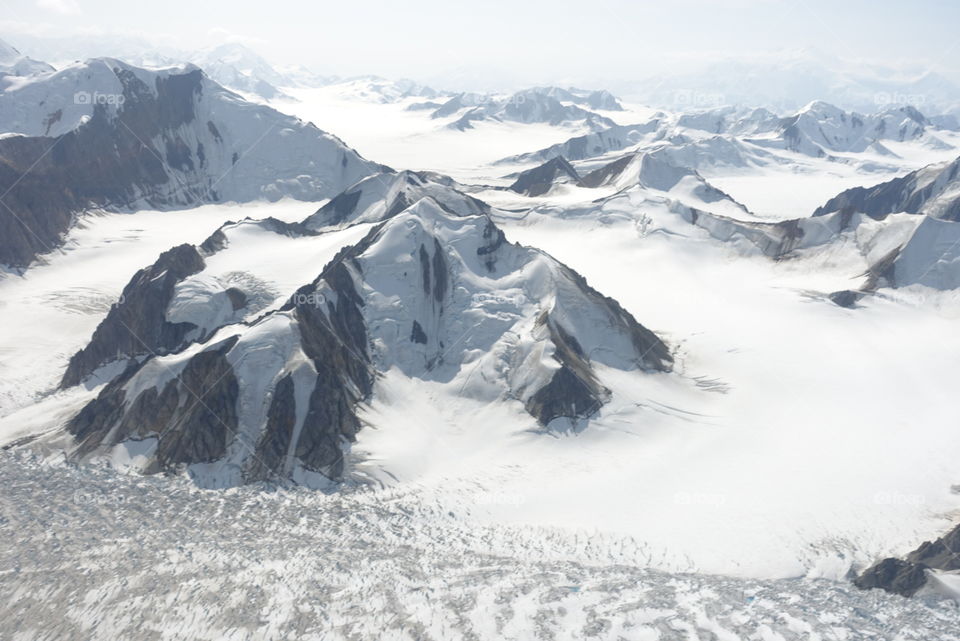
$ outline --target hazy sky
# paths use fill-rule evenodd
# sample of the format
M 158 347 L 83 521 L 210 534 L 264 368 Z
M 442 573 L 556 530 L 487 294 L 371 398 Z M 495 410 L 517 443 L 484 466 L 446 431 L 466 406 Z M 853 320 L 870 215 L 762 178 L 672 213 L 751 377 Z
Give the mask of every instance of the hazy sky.
M 908 63 L 949 73 L 958 70 L 960 57 L 960 3 L 956 0 L 922 0 L 904 3 L 891 0 L 630 0 L 474 0 L 467 2 L 429 0 L 344 2 L 278 0 L 247 2 L 232 0 L 164 0 L 160 2 L 122 2 L 118 0 L 1 0 L 0 35 L 17 45 L 18 34 L 52 35 L 85 34 L 93 45 L 101 34 L 106 55 L 117 37 L 190 50 L 238 38 L 278 65 L 300 62 L 320 72 L 342 75 L 373 73 L 424 80 L 470 78 L 474 84 L 507 84 L 645 75 L 731 56 L 758 57 L 813 49 L 827 56 L 900 65 Z

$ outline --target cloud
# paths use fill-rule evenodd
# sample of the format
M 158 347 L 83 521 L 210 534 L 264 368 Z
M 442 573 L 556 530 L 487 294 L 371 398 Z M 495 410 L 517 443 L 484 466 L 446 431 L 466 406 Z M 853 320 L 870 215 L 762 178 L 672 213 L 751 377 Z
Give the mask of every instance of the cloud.
M 36 5 L 42 9 L 65 15 L 76 15 L 82 13 L 77 0 L 37 0 Z

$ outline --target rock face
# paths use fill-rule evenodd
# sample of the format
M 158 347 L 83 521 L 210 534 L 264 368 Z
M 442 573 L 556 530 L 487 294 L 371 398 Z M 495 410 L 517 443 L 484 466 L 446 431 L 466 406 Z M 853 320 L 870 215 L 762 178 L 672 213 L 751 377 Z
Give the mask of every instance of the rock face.
M 510 190 L 530 196 L 539 196 L 546 193 L 560 182 L 572 182 L 578 185 L 582 184 L 582 179 L 574 167 L 562 156 L 558 156 L 537 167 L 520 173 L 515 181 L 509 188 Z
M 89 344 L 72 357 L 61 382 L 61 388 L 77 385 L 100 367 L 116 360 L 158 353 L 166 353 L 182 346 L 189 333 L 198 328 L 190 323 L 172 323 L 167 320 L 167 310 L 173 298 L 176 285 L 184 279 L 204 269 L 204 261 L 197 249 L 190 245 L 181 245 L 163 253 L 153 265 L 139 271 L 125 287 L 119 302 L 113 305 L 107 316 L 97 328 Z
M 925 214 L 935 218 L 956 222 L 960 220 L 960 159 L 952 162 L 933 165 L 870 188 L 857 187 L 841 193 L 816 210 L 815 217 L 838 211 L 853 211 L 863 213 L 880 221 L 890 214 L 902 212 L 914 214 Z
M 113 381 L 69 423 L 68 430 L 78 441 L 77 455 L 88 454 L 103 445 L 108 433 L 103 426 L 110 425 L 109 437 L 114 443 L 155 439 L 155 450 L 149 471 L 164 469 L 183 463 L 211 462 L 225 456 L 228 436 L 236 433 L 238 424 L 237 411 L 238 383 L 231 367 L 225 356 L 236 343 L 236 336 L 192 355 L 174 378 L 168 379 L 162 387 L 151 387 L 128 399 L 126 386 L 137 370 L 135 365 Z
M 210 202 L 274 199 L 286 196 L 307 200 L 330 197 L 356 181 L 383 168 L 365 160 L 335 138 L 307 124 L 263 106 L 248 103 L 206 78 L 200 70 L 191 66 L 160 71 L 145 71 L 113 59 L 99 59 L 41 76 L 15 90 L 0 91 L 0 130 L 21 134 L 0 138 L 0 190 L 6 193 L 0 215 L 0 264 L 25 268 L 37 254 L 56 248 L 77 213 L 91 207 L 123 210 L 143 208 L 172 209 Z
M 870 188 L 855 188 L 842 192 L 814 212 L 814 220 L 844 219 L 854 221 L 850 226 L 855 226 L 864 217 L 904 228 L 908 231 L 894 247 L 870 266 L 868 288 L 872 289 L 880 286 L 901 287 L 920 285 L 942 290 L 960 288 L 960 159 L 952 162 L 933 165 L 907 175 Z M 898 224 L 896 214 L 912 214 L 917 221 L 910 227 L 901 220 Z
M 453 213 L 428 197 L 373 226 L 362 240 L 341 250 L 314 281 L 298 289 L 285 304 L 251 321 L 220 325 L 215 332 L 162 354 L 140 354 L 67 427 L 77 440 L 75 456 L 85 458 L 123 449 L 141 454 L 146 472 L 186 467 L 204 485 L 235 484 L 280 477 L 316 485 L 343 477 L 350 443 L 362 426 L 360 406 L 373 397 L 378 374 L 392 369 L 407 376 L 447 384 L 459 394 L 490 403 L 514 398 L 546 429 L 571 429 L 600 410 L 610 395 L 596 366 L 643 372 L 669 372 L 673 360 L 666 345 L 615 302 L 592 289 L 581 276 L 539 251 L 509 243 L 487 215 Z M 183 330 L 155 324 L 155 334 L 171 344 Z M 194 248 L 174 250 L 185 274 L 199 265 L 186 259 Z M 97 336 L 85 352 L 95 356 L 105 352 Z M 139 287 L 159 265 L 139 274 Z
M 933 542 L 926 542 L 902 559 L 890 558 L 884 559 L 861 574 L 854 582 L 856 586 L 862 589 L 880 588 L 886 591 L 908 597 L 914 596 L 928 584 L 930 570 L 947 571 L 960 570 L 960 526 L 956 526 L 952 531 Z

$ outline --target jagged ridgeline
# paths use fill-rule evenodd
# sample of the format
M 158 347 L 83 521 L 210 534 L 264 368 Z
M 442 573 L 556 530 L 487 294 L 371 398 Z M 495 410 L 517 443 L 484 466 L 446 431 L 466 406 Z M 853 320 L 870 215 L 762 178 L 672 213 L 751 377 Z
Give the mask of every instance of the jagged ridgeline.
M 376 397 L 376 381 L 392 369 L 407 377 L 447 384 L 451 393 L 489 402 L 513 400 L 545 429 L 574 429 L 599 411 L 612 394 L 603 383 L 604 368 L 635 371 L 638 377 L 671 370 L 672 357 L 664 342 L 617 303 L 592 289 L 583 277 L 539 250 L 512 244 L 486 213 L 476 213 L 477 201 L 458 195 L 454 183 L 434 180 L 430 175 L 405 172 L 359 183 L 342 198 L 365 202 L 371 188 L 388 197 L 369 201 L 379 214 L 360 241 L 343 248 L 315 279 L 258 316 L 237 321 L 250 292 L 184 287 L 204 275 L 203 255 L 232 251 L 229 229 L 219 232 L 200 248 L 179 247 L 136 276 L 99 329 L 67 384 L 78 382 L 111 360 L 128 364 L 67 426 L 77 443 L 74 457 L 87 458 L 122 448 L 143 455 L 147 472 L 187 467 L 201 483 L 221 485 L 280 478 L 316 485 L 345 476 L 350 444 L 362 426 L 362 407 Z M 148 350 L 122 338 L 123 305 L 141 306 L 140 300 L 172 300 L 172 292 L 193 291 L 197 310 L 208 305 L 224 310 L 218 327 L 171 324 L 169 310 L 147 309 L 147 330 L 155 343 Z M 331 216 L 331 205 L 304 223 L 325 219 L 337 226 L 374 213 L 370 206 Z M 295 239 L 324 238 L 307 223 L 263 231 Z M 401 192 L 408 198 L 419 192 L 432 192 L 398 212 L 390 205 Z M 159 273 L 182 279 L 172 289 Z M 139 297 L 137 288 L 163 290 Z
M 329 198 L 355 182 L 384 168 L 364 159 L 337 138 L 291 116 L 248 102 L 209 79 L 201 70 L 190 65 L 163 70 L 144 70 L 116 60 L 104 58 L 73 65 L 0 91 L 0 130 L 11 133 L 0 138 L 0 188 L 6 207 L 0 208 L 0 265 L 24 269 L 39 255 L 59 246 L 78 213 L 91 208 L 119 210 L 184 208 L 211 202 L 241 202 L 288 197 L 311 201 Z

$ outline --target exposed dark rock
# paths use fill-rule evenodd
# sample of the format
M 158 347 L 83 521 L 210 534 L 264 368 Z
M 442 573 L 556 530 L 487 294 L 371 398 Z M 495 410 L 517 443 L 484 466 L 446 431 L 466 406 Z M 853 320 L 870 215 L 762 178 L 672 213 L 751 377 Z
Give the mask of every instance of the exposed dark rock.
M 927 213 L 943 220 L 960 221 L 960 197 L 956 197 L 948 202 L 940 203 L 935 211 L 928 211 L 930 202 L 945 192 L 948 186 L 960 177 L 960 158 L 942 168 L 934 180 L 929 179 L 930 168 L 925 168 L 869 188 L 857 187 L 842 192 L 817 209 L 813 215 L 820 216 L 839 211 L 850 210 L 862 213 L 880 221 L 890 214 L 902 212 L 914 214 Z
M 421 344 L 427 344 L 428 339 L 422 327 L 418 321 L 414 320 L 413 322 L 410 341 Z
M 884 559 L 868 569 L 855 579 L 854 584 L 861 589 L 879 588 L 889 592 L 909 597 L 917 593 L 926 583 L 926 570 L 931 569 L 946 571 L 960 570 L 960 526 L 957 526 L 947 534 L 932 542 L 926 541 L 903 559 L 890 558 Z
M 160 158 L 166 156 L 172 166 L 184 168 L 189 163 L 183 157 L 190 152 L 181 139 L 172 134 L 166 138 L 164 149 L 154 149 L 143 144 L 194 119 L 194 97 L 201 92 L 202 72 L 198 69 L 157 81 L 157 97 L 129 70 L 116 67 L 115 72 L 123 85 L 124 103 L 113 119 L 104 105 L 96 105 L 91 119 L 76 129 L 53 139 L 12 136 L 0 140 L 0 192 L 8 192 L 4 199 L 5 207 L 0 210 L 0 263 L 25 268 L 38 253 L 46 252 L 59 245 L 76 212 L 91 207 L 126 206 L 138 200 L 157 207 L 175 204 L 155 188 L 171 180 Z M 181 196 L 187 201 L 201 199 L 203 191 L 186 189 Z
M 517 155 L 502 159 L 499 163 L 542 162 L 561 155 L 569 161 L 582 160 L 621 150 L 638 143 L 645 136 L 658 133 L 662 124 L 660 119 L 655 118 L 645 123 L 633 125 L 617 125 L 594 132 L 571 138 L 564 142 L 532 152 Z
M 483 237 L 487 244 L 479 246 L 477 250 L 478 256 L 482 257 L 487 270 L 492 273 L 496 267 L 496 251 L 507 242 L 505 235 L 502 230 L 495 225 L 492 220 L 488 219 L 487 224 L 484 229 L 483 233 Z
M 152 357 L 140 364 L 132 363 L 122 375 L 107 385 L 96 398 L 68 423 L 67 430 L 79 441 L 75 456 L 83 456 L 103 447 L 109 447 L 128 440 L 158 438 L 155 458 L 158 469 L 167 469 L 174 465 L 213 461 L 224 456 L 228 441 L 237 431 L 237 402 L 239 386 L 226 355 L 236 343 L 238 337 L 232 337 L 194 355 L 179 374 L 168 381 L 158 393 L 157 388 L 149 388 L 133 399 L 127 408 L 125 385 Z
M 344 464 L 341 441 L 352 441 L 361 425 L 356 413 L 356 405 L 369 397 L 373 387 L 374 375 L 368 352 L 366 326 L 362 313 L 363 300 L 356 291 L 350 269 L 359 269 L 355 259 L 374 241 L 382 227 L 376 227 L 359 244 L 342 249 L 314 283 L 299 290 L 294 304 L 288 304 L 284 309 L 294 309 L 299 322 L 303 350 L 313 362 L 318 373 L 316 385 L 310 397 L 308 412 L 294 453 L 306 468 L 337 479 L 342 473 Z M 311 296 L 323 281 L 336 293 L 336 302 Z M 326 315 L 321 308 L 321 304 L 326 306 Z
M 740 236 L 754 245 L 765 255 L 775 260 L 785 259 L 800 246 L 806 235 L 805 225 L 810 224 L 810 219 L 793 219 L 770 223 L 740 220 L 684 206 L 677 211 L 685 220 L 708 231 L 715 238 L 726 241 Z M 839 233 L 840 229 L 838 226 L 832 233 Z
M 405 108 L 408 111 L 433 111 L 439 109 L 444 105 L 441 103 L 430 101 L 425 101 L 427 102 L 414 103 Z
M 243 308 L 247 305 L 248 299 L 247 295 L 241 290 L 235 287 L 226 288 L 226 293 L 231 303 L 233 310 L 236 311 Z
M 855 307 L 857 302 L 864 296 L 864 292 L 855 290 L 842 290 L 829 294 L 829 300 L 840 307 L 851 308 Z
M 572 180 L 575 184 L 580 185 L 582 181 L 575 168 L 562 156 L 558 156 L 537 167 L 520 173 L 515 181 L 509 188 L 510 190 L 530 196 L 539 196 L 545 194 L 557 183 L 558 179 L 565 177 Z
M 443 248 L 440 244 L 438 239 L 434 236 L 433 268 L 434 278 L 433 297 L 436 302 L 442 302 L 447 291 L 449 275 Z
M 887 558 L 870 568 L 855 580 L 853 584 L 862 589 L 882 588 L 886 591 L 908 597 L 913 596 L 926 582 L 925 568 L 918 564 L 893 558 Z
M 667 345 L 653 332 L 642 325 L 626 310 L 615 299 L 605 296 L 590 286 L 584 277 L 568 267 L 563 266 L 564 272 L 579 288 L 583 292 L 597 304 L 606 308 L 613 330 L 623 332 L 630 336 L 636 352 L 639 356 L 639 360 L 636 365 L 644 369 L 663 372 L 670 371 L 673 365 L 673 358 Z
M 422 286 L 425 294 L 429 296 L 431 289 L 431 266 L 429 254 L 427 252 L 425 246 L 421 243 L 418 254 L 421 267 Z
M 556 347 L 554 357 L 561 365 L 548 384 L 538 390 L 526 403 L 526 410 L 536 418 L 541 425 L 547 426 L 556 418 L 585 418 L 595 413 L 609 397 L 609 391 L 599 383 L 578 342 L 545 311 L 538 320 L 538 325 L 545 327 L 549 333 L 550 338 Z
M 296 422 L 296 410 L 295 387 L 292 376 L 288 374 L 279 381 L 275 387 L 268 412 L 266 429 L 256 447 L 256 455 L 247 474 L 247 480 L 271 480 L 284 470 Z
M 609 163 L 587 174 L 582 178 L 581 182 L 583 186 L 593 188 L 603 185 L 622 173 L 634 158 L 634 155 L 627 155 Z
M 348 191 L 343 192 L 332 199 L 326 204 L 318 210 L 317 214 L 323 216 L 327 223 L 332 225 L 344 223 L 355 211 L 358 203 L 362 194 L 361 190 L 357 190 L 352 192 Z
M 226 457 L 243 464 L 242 481 L 289 479 L 293 466 L 336 480 L 343 477 L 346 453 L 362 426 L 359 406 L 370 398 L 378 374 L 371 345 L 382 345 L 379 334 L 371 338 L 366 322 L 364 268 L 380 254 L 365 255 L 396 221 L 386 221 L 373 228 L 360 242 L 342 249 L 313 282 L 300 288 L 280 310 L 269 312 L 251 324 L 270 323 L 268 343 L 238 325 L 237 334 L 216 344 L 191 346 L 188 357 L 166 361 L 183 368 L 167 376 L 157 357 L 142 353 L 128 360 L 128 367 L 71 421 L 68 430 L 77 439 L 76 457 L 84 457 L 122 442 L 157 438 L 153 473 L 186 464 L 218 461 Z M 560 418 L 575 420 L 592 416 L 609 398 L 610 392 L 601 384 L 591 364 L 591 357 L 605 363 L 613 350 L 617 367 L 669 372 L 673 359 L 666 345 L 613 300 L 594 291 L 582 276 L 555 262 L 549 263 L 568 317 L 544 311 L 537 320 L 537 339 L 549 339 L 558 366 L 545 386 L 539 379 L 505 377 L 509 392 L 522 395 L 527 409 L 543 427 Z M 410 319 L 410 342 L 425 346 L 435 341 L 442 351 L 443 317 L 457 283 L 458 263 L 438 235 L 406 249 L 418 254 L 421 271 L 404 269 L 400 277 L 413 284 L 417 314 L 425 301 L 434 313 L 429 321 Z M 233 441 L 239 420 L 238 398 L 247 399 L 253 387 L 266 407 L 255 443 Z M 491 272 L 507 244 L 501 231 L 489 220 L 468 222 L 482 239 L 477 252 Z M 579 341 L 571 327 L 578 324 L 576 313 L 586 306 L 605 330 L 616 335 L 615 347 Z M 265 358 L 263 373 L 240 380 L 229 363 L 248 363 L 247 354 L 265 355 L 264 344 L 287 355 L 273 365 Z M 533 250 L 510 245 L 518 263 L 544 259 Z M 176 261 L 161 272 L 137 275 L 162 281 Z M 199 270 L 203 261 L 196 249 L 184 245 L 179 252 L 193 252 Z M 241 444 L 250 453 L 238 461 L 233 457 Z M 236 307 L 246 302 L 240 291 L 230 298 Z M 422 213 L 440 217 L 441 213 L 428 203 Z M 444 355 L 431 355 L 426 372 Z M 466 269 L 483 269 L 471 260 L 466 260 Z M 312 370 L 303 362 L 299 349 L 309 360 Z M 403 350 L 419 350 L 408 343 Z M 210 242 L 219 247 L 226 239 Z
M 241 157 L 238 151 L 228 148 L 236 141 L 225 139 L 213 121 L 198 122 L 197 113 L 206 88 L 223 91 L 195 68 L 158 76 L 150 87 L 134 69 L 119 61 L 106 59 L 95 62 L 109 66 L 122 86 L 123 101 L 115 105 L 94 104 L 90 118 L 64 134 L 54 137 L 17 135 L 0 138 L 0 192 L 5 195 L 0 211 L 0 265 L 23 270 L 40 254 L 56 250 L 79 213 L 94 208 L 122 211 L 139 208 L 173 209 L 220 201 L 221 195 L 213 188 L 222 176 L 210 173 L 212 158 L 224 158 L 231 154 L 235 165 Z M 382 166 L 369 163 L 338 142 L 343 179 L 365 175 Z M 268 185 L 275 190 L 285 176 L 261 175 L 262 184 L 245 185 L 228 196 L 247 200 L 258 197 L 257 189 Z M 250 110 L 250 118 L 273 117 L 293 127 L 302 126 L 293 119 L 261 106 L 260 111 Z M 319 139 L 322 133 L 311 125 L 302 125 L 304 139 Z M 358 163 L 356 171 L 348 171 L 348 154 Z M 55 114 L 47 118 L 48 127 L 58 120 Z M 297 187 L 290 195 L 301 197 Z M 206 146 L 194 139 L 203 136 Z
M 113 305 L 109 313 L 96 329 L 89 344 L 71 358 L 60 384 L 62 389 L 78 384 L 100 367 L 114 361 L 143 355 L 164 353 L 177 349 L 195 325 L 188 323 L 171 323 L 166 320 L 166 311 L 173 296 L 176 285 L 182 280 L 205 269 L 204 260 L 194 246 L 185 244 L 163 253 L 153 265 L 137 272 L 124 289 L 119 302 Z
M 228 240 L 224 232 L 222 231 L 224 227 L 235 224 L 232 222 L 227 222 L 207 238 L 203 242 L 200 246 L 201 253 L 205 256 L 210 256 L 226 248 L 228 244 Z

